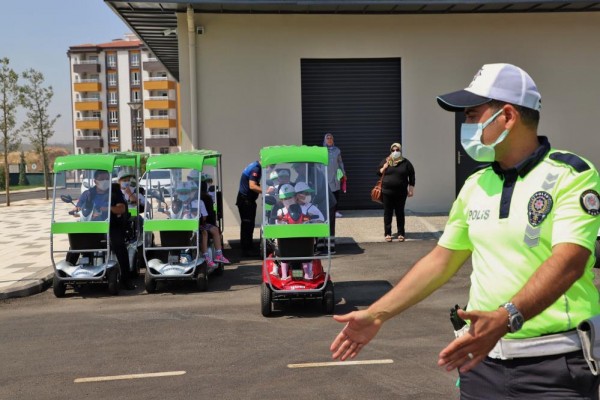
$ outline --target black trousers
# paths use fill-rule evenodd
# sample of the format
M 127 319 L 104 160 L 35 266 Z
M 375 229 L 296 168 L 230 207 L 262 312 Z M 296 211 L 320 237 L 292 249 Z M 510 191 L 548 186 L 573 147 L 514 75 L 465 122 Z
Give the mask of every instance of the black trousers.
M 332 240 L 335 236 L 336 218 L 336 213 L 338 208 L 337 205 L 339 201 L 340 192 L 339 190 L 337 191 L 332 192 L 335 198 L 336 202 L 334 206 L 330 208 L 329 213 L 330 233 L 331 238 L 332 236 Z
M 460 382 L 461 400 L 530 399 L 548 400 L 563 399 L 598 399 L 598 389 L 600 378 L 593 375 L 590 371 L 581 351 L 557 355 L 504 360 L 493 359 L 488 357 L 469 372 L 460 375 Z
M 253 233 L 254 231 L 257 207 L 256 200 L 250 199 L 242 194 L 238 193 L 236 204 L 238 208 L 241 222 L 240 227 L 240 241 L 242 252 L 253 251 Z
M 384 236 L 391 235 L 392 233 L 391 226 L 394 213 L 396 214 L 396 221 L 398 234 L 405 237 L 405 215 L 404 210 L 407 197 L 407 192 L 403 192 L 391 194 L 383 193 L 384 219 Z

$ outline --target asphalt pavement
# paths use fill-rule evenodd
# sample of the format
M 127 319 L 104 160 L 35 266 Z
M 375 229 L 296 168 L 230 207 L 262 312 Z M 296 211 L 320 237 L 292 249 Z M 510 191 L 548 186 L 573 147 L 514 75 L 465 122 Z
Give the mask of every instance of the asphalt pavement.
M 7 207 L 4 200 L 4 196 L 0 196 L 2 201 L 0 205 L 0 257 L 3 261 L 0 265 L 0 299 L 26 296 L 38 293 L 46 289 L 51 285 L 53 270 L 50 254 L 50 228 L 52 201 L 43 199 L 43 190 L 37 189 L 35 198 L 11 201 L 11 205 Z M 342 217 L 336 219 L 336 243 L 340 245 L 383 242 L 383 210 L 342 210 Z M 422 215 L 406 210 L 406 241 L 440 238 L 439 237 L 447 220 L 447 215 Z M 233 261 L 240 260 L 237 250 L 239 243 L 239 226 L 228 224 L 226 220 L 224 231 L 225 255 Z M 55 235 L 54 239 L 57 244 L 67 239 L 64 235 Z M 256 227 L 254 237 L 259 238 L 259 228 Z M 17 198 L 18 193 L 14 192 L 10 198 Z

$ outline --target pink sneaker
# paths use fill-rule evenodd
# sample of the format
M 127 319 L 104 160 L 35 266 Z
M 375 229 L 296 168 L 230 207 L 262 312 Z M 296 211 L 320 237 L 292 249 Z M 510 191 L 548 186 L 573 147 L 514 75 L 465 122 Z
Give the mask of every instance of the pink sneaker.
M 208 268 L 215 268 L 216 266 L 216 264 L 209 258 L 205 258 L 205 262 L 206 262 Z
M 220 254 L 215 256 L 215 262 L 220 263 L 226 264 L 230 264 L 230 262 L 224 255 Z

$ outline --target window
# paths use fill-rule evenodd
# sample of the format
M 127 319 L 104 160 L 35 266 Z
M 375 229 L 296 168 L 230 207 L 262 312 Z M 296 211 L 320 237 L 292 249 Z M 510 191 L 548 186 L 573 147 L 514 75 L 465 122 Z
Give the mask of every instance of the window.
M 110 141 L 113 142 L 119 142 L 119 130 L 117 129 L 111 129 L 110 132 Z
M 134 85 L 140 85 L 140 73 L 136 71 L 131 73 L 131 84 Z
M 112 53 L 111 54 L 107 54 L 107 65 L 112 68 L 116 67 L 116 54 Z
M 114 110 L 113 111 L 109 111 L 109 123 L 118 123 L 118 111 Z
M 140 65 L 140 53 L 131 53 L 130 56 L 130 63 L 132 67 L 136 67 Z
M 117 75 L 118 74 L 110 72 L 112 73 L 108 73 L 107 78 L 108 82 L 108 86 L 117 86 Z
M 170 134 L 169 133 L 168 129 L 159 129 L 159 134 L 160 136 L 164 136 L 166 137 Z
M 92 118 L 95 119 L 99 119 L 97 120 L 101 119 L 101 115 L 100 111 L 93 111 L 92 114 Z
M 160 150 L 160 154 L 168 154 L 169 152 L 169 148 L 167 147 L 161 147 Z
M 140 102 L 141 100 L 141 92 L 138 90 L 133 90 L 131 93 L 131 101 L 134 102 Z
M 109 99 L 108 103 L 111 105 L 117 105 L 118 103 L 118 93 L 114 91 L 110 91 L 112 92 L 109 92 Z

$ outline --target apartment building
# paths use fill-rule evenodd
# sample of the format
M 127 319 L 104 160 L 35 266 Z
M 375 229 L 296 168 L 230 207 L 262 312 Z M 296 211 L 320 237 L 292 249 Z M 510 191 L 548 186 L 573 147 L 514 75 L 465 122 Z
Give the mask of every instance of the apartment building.
M 122 39 L 117 39 L 107 43 L 77 45 L 69 47 L 67 54 L 69 58 L 71 83 L 74 148 L 75 154 L 127 151 L 139 151 L 153 153 L 172 153 L 180 150 L 179 88 L 177 82 L 139 39 L 134 34 L 128 34 Z

